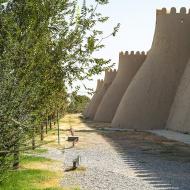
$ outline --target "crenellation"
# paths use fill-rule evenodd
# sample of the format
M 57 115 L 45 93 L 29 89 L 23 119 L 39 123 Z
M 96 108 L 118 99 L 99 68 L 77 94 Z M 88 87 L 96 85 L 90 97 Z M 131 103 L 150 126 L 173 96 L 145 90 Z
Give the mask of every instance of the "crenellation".
M 183 6 L 180 10 L 181 15 L 182 14 L 186 14 L 186 8 L 184 7 Z
M 125 51 L 125 55 L 129 55 L 129 52 L 127 51 Z
M 108 78 L 113 78 L 116 74 L 117 70 L 116 72 L 116 69 L 112 70 L 114 69 L 108 69 L 110 70 L 106 70 L 105 73 L 105 79 L 108 80 L 110 79 Z
M 122 56 L 123 54 L 124 56 L 124 52 L 122 51 L 118 54 Z
M 173 7 L 169 10 L 165 9 L 167 8 L 157 9 L 156 11 L 157 15 L 175 15 L 180 14 L 185 15 L 186 14 L 190 14 L 190 10 L 189 9 L 187 13 L 187 9 L 185 7 L 181 7 L 179 13 L 175 7 Z
M 109 75 L 109 71 L 107 69 L 105 72 L 105 78 Z
M 130 56 L 143 56 L 148 55 L 144 52 L 146 51 L 139 52 L 141 51 L 135 51 L 137 52 L 133 51 L 128 52 L 130 51 L 125 51 L 125 53 L 121 52 L 119 54 L 120 58 L 122 58 Z
M 162 13 L 165 14 L 167 13 L 167 9 L 166 8 L 162 8 Z
M 163 12 L 159 9 L 156 10 L 156 15 L 161 15 L 162 13 Z
M 170 11 L 170 14 L 176 14 L 177 12 L 175 7 L 172 7 Z
M 161 8 L 163 9 L 157 9 L 156 12 L 157 15 L 162 15 L 167 14 L 167 9 L 165 8 Z

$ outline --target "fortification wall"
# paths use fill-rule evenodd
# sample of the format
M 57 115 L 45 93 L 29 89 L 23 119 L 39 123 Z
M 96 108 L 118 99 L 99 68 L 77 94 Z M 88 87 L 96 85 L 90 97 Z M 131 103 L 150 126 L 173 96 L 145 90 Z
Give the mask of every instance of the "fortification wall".
M 104 81 L 99 79 L 98 81 L 97 79 L 97 84 L 96 89 L 93 96 L 92 96 L 91 100 L 87 106 L 86 107 L 83 113 L 83 115 L 86 119 L 88 116 L 88 112 L 91 106 L 93 106 L 92 101 L 93 103 L 94 98 L 95 100 L 98 92 L 98 91 L 102 89 Z
M 117 70 L 108 70 L 110 71 L 105 71 L 105 76 L 103 86 L 96 94 L 96 96 L 91 100 L 91 104 L 88 110 L 88 112 L 87 116 L 89 119 L 93 119 L 99 105 L 104 95 L 111 84 L 115 77 L 117 72 L 115 71 Z
M 112 127 L 120 127 L 136 129 L 159 129 L 165 127 L 171 106 L 174 99 L 179 82 L 190 55 L 190 13 L 186 14 L 186 9 L 181 7 L 180 13 L 176 13 L 176 9 L 172 8 L 168 14 L 164 7 L 163 9 L 157 11 L 156 28 L 152 47 L 148 54 L 147 58 L 129 86 L 122 99 L 112 122 Z
M 105 94 L 98 108 L 94 118 L 95 121 L 111 122 L 114 116 L 121 99 L 132 79 L 138 70 L 140 68 L 146 57 L 145 52 L 140 53 L 140 52 L 133 53 L 135 52 L 133 51 L 129 53 L 127 52 L 123 53 L 122 51 L 119 55 L 119 65 L 117 74 L 113 82 Z
M 166 128 L 177 131 L 184 132 L 190 132 L 190 60 L 187 65 L 183 76 L 181 80 L 180 84 L 178 88 L 174 102 L 173 102 L 169 118 L 167 123 Z

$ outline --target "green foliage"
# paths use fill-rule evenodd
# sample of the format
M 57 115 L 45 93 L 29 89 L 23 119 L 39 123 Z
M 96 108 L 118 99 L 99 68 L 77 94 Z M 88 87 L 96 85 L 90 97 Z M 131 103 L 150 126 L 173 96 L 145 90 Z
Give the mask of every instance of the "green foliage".
M 61 115 L 66 111 L 68 104 L 67 86 L 72 84 L 77 80 L 83 80 L 101 72 L 111 66 L 110 61 L 92 56 L 94 52 L 99 50 L 105 46 L 102 43 L 103 39 L 108 38 L 103 36 L 103 32 L 96 29 L 96 24 L 105 22 L 109 19 L 97 12 L 97 6 L 107 4 L 107 0 L 95 0 L 96 4 L 91 6 L 87 6 L 85 0 L 81 6 L 76 0 L 15 0 L 10 1 L 9 0 L 0 1 L 0 77 L 0 181 L 13 162 L 18 162 L 19 154 L 20 150 L 29 146 L 38 134 L 43 132 L 40 127 L 44 124 L 48 116 L 53 115 L 58 111 Z M 77 96 L 74 109 L 78 112 L 85 103 L 85 99 Z M 118 24 L 110 35 L 114 36 L 120 26 Z
M 70 113 L 81 113 L 85 108 L 90 101 L 90 98 L 84 95 L 77 95 L 77 93 L 75 92 L 73 93 L 72 93 L 69 106 L 68 107 L 67 111 Z

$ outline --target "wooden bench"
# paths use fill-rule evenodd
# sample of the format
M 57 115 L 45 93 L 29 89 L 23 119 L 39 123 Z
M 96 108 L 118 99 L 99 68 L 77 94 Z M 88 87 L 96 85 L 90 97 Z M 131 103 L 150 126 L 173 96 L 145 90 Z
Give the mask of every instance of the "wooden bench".
M 68 138 L 68 142 L 78 142 L 79 141 L 79 137 L 75 136 L 69 136 Z
M 68 138 L 68 142 L 72 142 L 74 144 L 72 145 L 74 148 L 75 144 L 76 143 L 79 141 L 79 137 L 75 136 L 69 136 Z

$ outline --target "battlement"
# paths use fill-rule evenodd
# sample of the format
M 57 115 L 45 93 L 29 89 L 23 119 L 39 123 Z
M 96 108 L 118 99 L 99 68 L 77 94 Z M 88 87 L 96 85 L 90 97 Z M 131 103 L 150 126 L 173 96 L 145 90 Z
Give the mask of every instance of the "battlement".
M 102 83 L 103 81 L 103 79 L 99 79 L 98 78 L 97 83 Z
M 144 56 L 148 54 L 143 51 L 142 52 L 138 51 L 136 52 L 132 51 L 130 52 L 126 51 L 124 54 L 124 52 L 120 52 L 119 55 L 120 56 Z
M 112 82 L 115 77 L 117 73 L 116 69 L 112 70 L 111 68 L 110 70 L 106 70 L 105 73 L 104 83 L 108 83 Z
M 98 78 L 97 83 L 96 91 L 102 88 L 104 81 L 105 80 L 99 79 Z
M 117 72 L 116 69 L 108 69 L 110 70 L 106 70 L 105 73 L 108 75 L 113 74 Z
M 179 14 L 184 15 L 190 15 L 190 10 L 186 11 L 188 10 L 184 7 L 180 8 L 180 10 L 178 13 L 175 7 L 173 7 L 169 10 L 165 9 L 167 8 L 158 9 L 156 10 L 156 14 L 159 15 L 175 15 Z
M 97 83 L 100 85 L 102 85 L 104 82 L 104 80 L 102 79 L 98 79 Z

